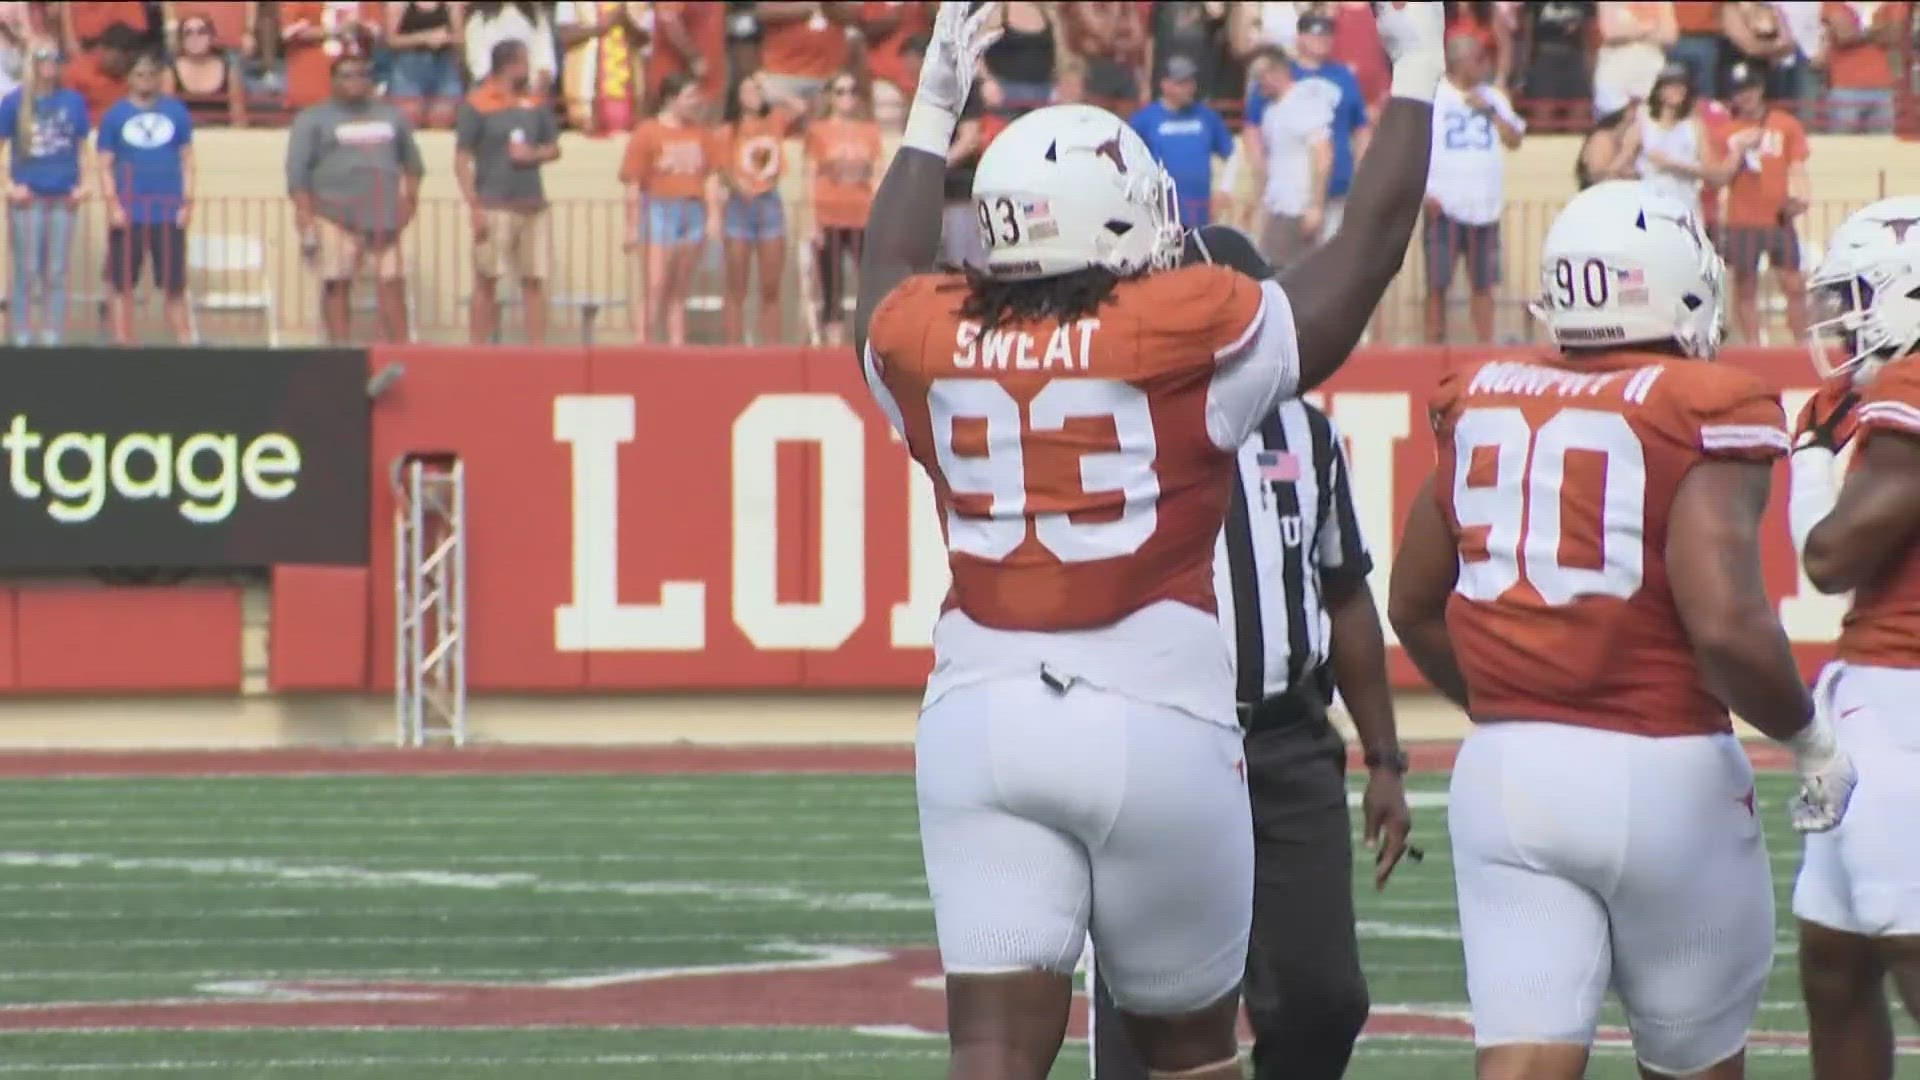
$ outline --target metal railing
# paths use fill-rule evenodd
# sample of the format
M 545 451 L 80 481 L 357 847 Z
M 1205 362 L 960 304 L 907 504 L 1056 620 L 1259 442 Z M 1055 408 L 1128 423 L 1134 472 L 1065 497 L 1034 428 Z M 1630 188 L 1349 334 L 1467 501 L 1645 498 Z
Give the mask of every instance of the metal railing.
M 321 282 L 285 199 L 217 198 L 197 199 L 181 244 L 194 331 L 204 344 L 314 344 L 325 337 Z M 620 198 L 559 200 L 551 206 L 548 343 L 628 344 L 639 341 L 644 299 L 654 284 L 646 279 L 646 246 L 630 243 L 629 209 Z M 460 344 L 469 340 L 470 301 L 475 285 L 470 214 L 459 199 L 426 199 L 398 239 L 412 341 Z M 1525 341 L 1534 338 L 1525 305 L 1538 287 L 1537 251 L 1562 199 L 1515 200 L 1505 211 L 1495 259 L 1500 281 L 1493 291 L 1496 341 Z M 108 282 L 109 225 L 97 199 L 75 206 L 67 261 L 68 317 L 62 340 L 72 343 L 114 341 Z M 721 223 L 710 220 L 692 279 L 684 284 L 689 344 L 722 344 L 725 306 L 744 303 L 748 328 L 759 303 L 757 288 L 748 288 L 744 299 L 727 295 Z M 1418 237 L 1400 275 L 1386 295 L 1371 338 L 1373 344 L 1426 344 L 1426 259 Z M 805 206 L 789 203 L 786 269 L 779 292 L 784 344 L 805 343 L 812 322 L 800 304 L 816 301 L 817 273 L 801 271 L 798 238 L 810 228 Z M 1813 264 L 1828 233 L 1866 200 L 1818 200 L 1797 226 L 1806 264 Z M 150 275 L 151 255 L 136 289 L 132 341 L 146 344 L 173 340 Z M 372 278 L 362 275 L 352 283 L 350 341 L 369 342 L 379 337 Z M 497 285 L 504 309 L 500 342 L 523 341 L 524 317 L 517 284 L 509 276 Z M 1448 309 L 1454 342 L 1466 340 L 1467 261 L 1456 264 Z M 1258 221 L 1238 207 L 1236 222 L 1258 236 Z M 0 265 L 14 272 L 10 235 Z M 855 296 L 850 265 L 843 297 Z M 1765 306 L 1776 314 L 1780 306 L 1777 294 Z M 1777 289 L 1769 273 L 1762 287 Z

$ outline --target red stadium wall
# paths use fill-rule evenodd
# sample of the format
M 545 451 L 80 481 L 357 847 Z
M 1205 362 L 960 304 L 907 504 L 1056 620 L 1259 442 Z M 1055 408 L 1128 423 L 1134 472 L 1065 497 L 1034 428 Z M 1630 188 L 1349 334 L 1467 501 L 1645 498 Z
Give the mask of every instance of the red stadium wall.
M 406 373 L 374 408 L 370 568 L 277 567 L 273 578 L 269 684 L 280 690 L 390 689 L 393 678 L 392 461 L 407 451 L 454 451 L 467 463 L 469 536 L 469 677 L 473 690 L 915 689 L 929 666 L 927 634 L 944 588 L 944 555 L 927 485 L 870 403 L 847 352 L 816 350 L 402 348 L 374 352 L 374 369 L 401 362 Z M 40 589 L 0 590 L 0 691 L 237 690 L 240 602 L 235 589 Z M 1395 349 L 1364 352 L 1325 389 L 1324 403 L 1348 440 L 1361 516 L 1379 564 L 1373 583 L 1383 602 L 1398 520 L 1433 460 L 1421 403 L 1448 358 L 1445 350 Z M 1772 502 L 1767 554 L 1769 585 L 1807 665 L 1823 657 L 1842 606 L 1799 580 L 1786 537 L 1784 467 Z M 1721 361 L 1750 367 L 1782 387 L 1790 414 L 1811 390 L 1811 370 L 1801 350 L 1735 350 Z M 1396 679 L 1418 682 L 1396 654 Z

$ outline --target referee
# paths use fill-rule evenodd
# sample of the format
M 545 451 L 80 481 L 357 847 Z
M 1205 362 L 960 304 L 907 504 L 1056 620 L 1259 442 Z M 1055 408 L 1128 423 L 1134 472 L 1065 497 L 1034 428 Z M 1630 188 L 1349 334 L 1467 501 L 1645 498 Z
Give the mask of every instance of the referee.
M 1335 1080 L 1343 1074 L 1370 1007 L 1359 960 L 1351 887 L 1352 855 L 1345 780 L 1346 746 L 1327 716 L 1332 693 L 1338 690 L 1363 745 L 1369 778 L 1364 799 L 1365 835 L 1375 850 L 1375 883 L 1381 888 L 1403 854 L 1411 822 L 1402 784 L 1408 761 L 1398 745 L 1380 619 L 1366 579 L 1373 564 L 1358 527 L 1343 448 L 1327 416 L 1297 399 L 1278 407 L 1238 454 L 1238 479 L 1214 560 L 1219 615 L 1233 651 L 1255 837 L 1255 891 L 1243 997 L 1254 1036 L 1254 1080 Z M 1148 1072 L 1129 1044 L 1100 974 L 1094 953 L 1093 1059 L 1095 1080 L 1147 1080 Z M 1187 261 L 1210 260 L 1268 276 L 1244 235 L 1215 225 L 1189 237 Z

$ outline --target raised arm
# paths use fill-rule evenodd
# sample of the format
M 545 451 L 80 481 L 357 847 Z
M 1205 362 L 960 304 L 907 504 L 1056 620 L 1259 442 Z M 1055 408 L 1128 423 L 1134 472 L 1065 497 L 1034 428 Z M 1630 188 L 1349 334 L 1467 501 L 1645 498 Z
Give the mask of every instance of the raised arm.
M 853 325 L 856 361 L 864 356 L 869 322 L 878 303 L 905 278 L 933 268 L 938 252 L 948 151 L 982 54 L 999 35 L 1002 22 L 998 3 L 983 4 L 970 15 L 965 0 L 943 1 L 930 38 L 904 134 L 872 203 L 860 270 L 860 292 Z
M 1432 100 L 1444 67 L 1444 19 L 1440 5 L 1425 3 L 1376 4 L 1381 35 L 1393 60 L 1392 97 L 1382 113 L 1367 154 L 1358 165 L 1340 231 L 1279 276 L 1294 311 L 1300 353 L 1301 391 L 1311 388 L 1333 373 L 1353 351 L 1386 290 L 1399 271 L 1418 222 L 1427 182 L 1432 124 Z

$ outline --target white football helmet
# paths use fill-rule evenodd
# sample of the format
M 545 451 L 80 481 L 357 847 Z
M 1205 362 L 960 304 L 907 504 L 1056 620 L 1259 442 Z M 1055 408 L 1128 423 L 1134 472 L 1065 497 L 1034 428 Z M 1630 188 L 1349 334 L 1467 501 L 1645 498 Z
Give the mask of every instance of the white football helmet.
M 1530 306 L 1533 314 L 1546 324 L 1554 341 L 1564 348 L 1594 348 L 1673 341 L 1690 357 L 1706 359 L 1716 354 L 1724 334 L 1724 266 L 1692 209 L 1635 181 L 1607 181 L 1582 191 L 1563 208 L 1551 227 L 1542 252 L 1540 297 Z
M 1825 257 L 1806 281 L 1811 303 L 1812 350 L 1816 367 L 1826 376 L 1847 370 L 1857 382 L 1865 382 L 1887 361 L 1920 350 L 1920 197 L 1885 198 L 1853 214 L 1831 235 Z M 1845 358 L 1838 365 L 1829 362 L 1829 346 L 1837 341 Z
M 994 139 L 978 163 L 972 193 L 987 254 L 986 273 L 1001 280 L 1051 278 L 1097 266 L 1124 277 L 1177 264 L 1183 241 L 1173 180 L 1135 131 L 1118 115 L 1082 103 L 1044 107 L 1018 118 Z

